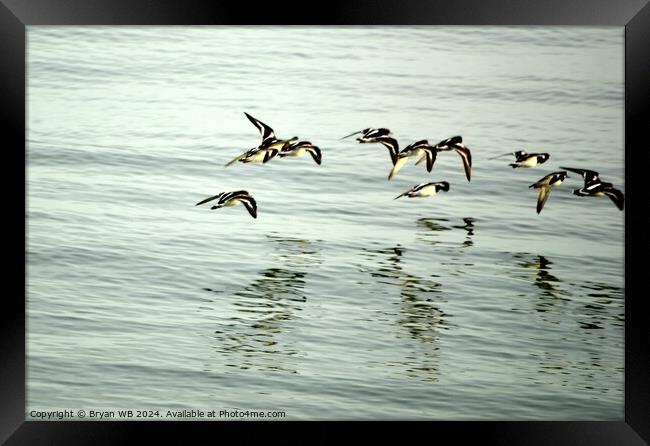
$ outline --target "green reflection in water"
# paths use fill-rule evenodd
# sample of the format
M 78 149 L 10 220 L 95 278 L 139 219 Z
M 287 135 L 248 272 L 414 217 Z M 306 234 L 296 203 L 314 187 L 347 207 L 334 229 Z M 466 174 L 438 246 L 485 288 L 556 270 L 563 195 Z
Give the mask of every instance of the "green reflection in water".
M 274 265 L 260 270 L 250 283 L 232 292 L 231 304 L 235 311 L 233 315 L 225 320 L 213 333 L 213 346 L 217 359 L 226 361 L 225 366 L 246 369 L 280 370 L 296 373 L 296 369 L 290 366 L 291 361 L 284 361 L 278 358 L 300 355 L 301 351 L 295 333 L 295 321 L 299 318 L 307 299 L 305 291 L 310 269 L 321 263 L 319 245 L 308 240 L 268 233 L 267 240 L 274 248 L 269 261 Z M 218 292 L 223 295 L 230 294 L 222 290 Z

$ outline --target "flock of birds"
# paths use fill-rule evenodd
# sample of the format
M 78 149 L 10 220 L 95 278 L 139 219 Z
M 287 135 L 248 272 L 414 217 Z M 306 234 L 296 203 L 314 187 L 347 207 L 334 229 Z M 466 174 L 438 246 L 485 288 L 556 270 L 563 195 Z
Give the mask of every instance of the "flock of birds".
M 343 137 L 341 140 L 356 135 L 360 135 L 356 140 L 360 143 L 379 143 L 388 149 L 392 164 L 388 179 L 392 179 L 407 162 L 409 158 L 419 158 L 416 165 L 426 161 L 426 169 L 430 173 L 439 152 L 455 151 L 461 158 L 467 180 L 471 182 L 472 164 L 471 151 L 464 145 L 461 135 L 443 140 L 433 146 L 426 140 L 419 140 L 407 146 L 400 151 L 398 142 L 393 138 L 390 130 L 386 128 L 366 128 Z M 278 139 L 272 128 L 245 112 L 246 116 L 260 132 L 262 141 L 258 146 L 236 157 L 226 164 L 226 168 L 236 162 L 249 163 L 265 163 L 276 157 L 299 156 L 309 153 L 319 166 L 323 160 L 320 148 L 309 141 L 304 141 L 295 136 L 289 139 Z M 564 167 L 560 167 L 561 171 L 552 172 L 528 187 L 538 189 L 537 214 L 541 212 L 549 196 L 551 189 L 560 185 L 568 176 L 567 171 L 581 175 L 584 182 L 583 187 L 573 190 L 573 194 L 580 196 L 608 196 L 621 212 L 624 208 L 624 194 L 611 183 L 601 181 L 598 172 L 592 170 Z M 210 208 L 215 209 L 243 204 L 253 218 L 257 218 L 257 203 L 247 190 L 239 190 L 230 192 L 223 192 L 199 201 L 196 206 L 215 200 L 218 202 Z M 515 162 L 508 164 L 514 168 L 531 168 L 545 163 L 551 156 L 547 153 L 528 153 L 523 150 L 496 156 L 489 160 L 511 155 L 515 157 Z M 451 185 L 446 181 L 421 183 L 394 198 L 431 197 L 442 191 L 448 191 Z

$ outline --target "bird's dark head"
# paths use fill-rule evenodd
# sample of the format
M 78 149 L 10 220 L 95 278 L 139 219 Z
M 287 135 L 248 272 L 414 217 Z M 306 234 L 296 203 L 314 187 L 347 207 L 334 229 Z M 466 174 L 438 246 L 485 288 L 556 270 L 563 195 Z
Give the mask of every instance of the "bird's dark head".
M 550 157 L 550 154 L 546 153 L 543 153 L 539 155 L 539 161 L 543 163 L 543 162 L 547 161 Z
M 521 150 L 519 151 L 513 152 L 512 155 L 513 155 L 517 158 L 527 155 L 527 152 Z
M 447 181 L 443 181 L 439 183 L 439 189 L 445 191 L 449 191 L 450 187 L 450 185 Z
M 562 171 L 558 172 L 558 175 L 561 180 L 563 180 L 569 177 L 567 172 L 565 171 Z

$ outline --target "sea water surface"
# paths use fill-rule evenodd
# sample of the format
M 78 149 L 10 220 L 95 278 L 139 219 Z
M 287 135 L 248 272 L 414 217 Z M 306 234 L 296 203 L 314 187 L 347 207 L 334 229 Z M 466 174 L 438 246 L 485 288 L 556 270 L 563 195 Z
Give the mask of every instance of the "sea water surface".
M 32 27 L 28 27 L 27 100 L 27 411 L 51 409 L 183 409 L 283 411 L 286 419 L 571 420 L 623 420 L 624 372 L 624 215 L 609 199 L 573 196 L 582 179 L 574 175 L 553 191 L 540 216 L 535 212 L 537 193 L 527 186 L 561 166 L 594 169 L 625 192 L 623 122 L 623 28 L 555 27 Z M 466 180 L 459 155 L 441 152 L 431 173 L 411 161 L 389 182 L 390 160 L 386 148 L 339 138 L 366 127 L 389 127 L 402 147 L 419 139 L 440 140 L 460 134 L 474 156 L 471 183 Z M 322 148 L 321 167 L 309 157 L 274 159 L 265 165 L 223 164 L 259 143 L 260 137 L 244 111 L 273 127 L 280 138 L 299 136 Z M 212 211 L 195 203 L 220 191 L 248 190 L 258 202 L 257 220 L 241 206 Z M 511 169 L 511 158 L 487 159 L 519 149 L 552 154 L 548 162 L 532 169 Z M 392 200 L 421 181 L 449 181 L 451 190 L 432 198 Z

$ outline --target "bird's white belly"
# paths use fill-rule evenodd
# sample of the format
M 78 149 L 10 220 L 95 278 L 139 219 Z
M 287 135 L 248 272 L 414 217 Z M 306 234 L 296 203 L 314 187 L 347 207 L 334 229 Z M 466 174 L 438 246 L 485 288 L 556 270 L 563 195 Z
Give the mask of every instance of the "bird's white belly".
M 435 186 L 428 186 L 418 191 L 417 196 L 428 197 L 428 196 L 432 196 L 436 194 L 436 190 Z
M 230 200 L 226 203 L 222 206 L 224 206 L 228 207 L 237 205 L 241 203 L 239 199 L 233 199 L 231 200 Z
M 261 151 L 246 159 L 247 164 L 248 163 L 262 163 L 265 157 L 266 153 L 265 151 Z
M 528 167 L 531 167 L 537 165 L 537 157 L 532 157 L 520 162 L 520 165 Z

